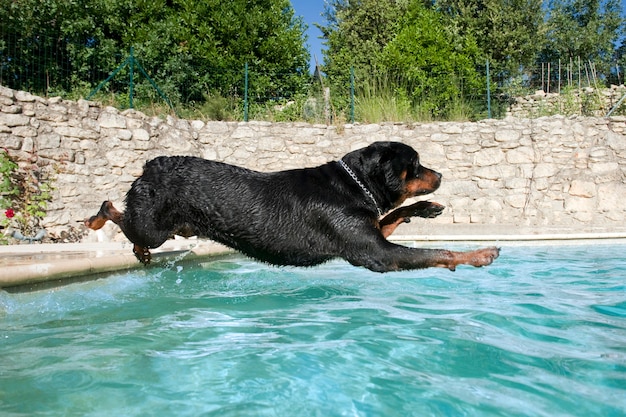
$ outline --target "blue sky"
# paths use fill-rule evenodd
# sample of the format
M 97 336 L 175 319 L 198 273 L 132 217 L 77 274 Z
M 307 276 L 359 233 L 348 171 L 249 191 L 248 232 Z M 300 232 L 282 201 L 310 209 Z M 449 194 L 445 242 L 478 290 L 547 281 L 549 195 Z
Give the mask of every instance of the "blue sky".
M 323 48 L 322 41 L 319 37 L 323 34 L 318 28 L 314 26 L 314 23 L 324 24 L 325 23 L 321 15 L 324 9 L 324 0 L 291 0 L 292 5 L 297 16 L 302 16 L 305 22 L 308 26 L 307 33 L 308 37 L 307 42 L 311 56 L 311 68 L 314 69 L 315 63 L 315 56 L 317 56 L 318 61 L 321 65 L 323 63 L 322 48 Z

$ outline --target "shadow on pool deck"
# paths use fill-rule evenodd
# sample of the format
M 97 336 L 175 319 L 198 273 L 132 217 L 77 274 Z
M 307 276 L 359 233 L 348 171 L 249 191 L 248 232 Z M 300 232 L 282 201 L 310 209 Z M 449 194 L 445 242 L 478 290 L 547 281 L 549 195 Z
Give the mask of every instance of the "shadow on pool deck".
M 143 267 L 132 253 L 132 245 L 128 242 L 104 242 L 98 243 L 46 244 L 27 244 L 0 246 L 0 289 L 44 282 L 61 284 L 65 280 L 119 270 L 127 270 Z M 478 242 L 482 245 L 509 246 L 523 244 L 555 243 L 559 244 L 590 243 L 626 243 L 626 227 L 605 227 L 583 226 L 565 228 L 529 227 L 521 227 L 510 225 L 444 225 L 435 223 L 425 224 L 418 221 L 400 226 L 390 240 L 398 242 L 453 242 Z M 208 240 L 190 239 L 172 239 L 159 248 L 152 251 L 155 267 L 171 260 L 186 260 L 229 253 L 231 249 Z

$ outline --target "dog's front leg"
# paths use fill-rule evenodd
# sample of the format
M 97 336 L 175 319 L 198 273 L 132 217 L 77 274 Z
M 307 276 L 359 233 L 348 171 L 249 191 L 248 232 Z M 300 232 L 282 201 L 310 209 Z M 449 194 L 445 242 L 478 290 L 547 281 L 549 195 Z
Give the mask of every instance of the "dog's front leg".
M 480 267 L 490 265 L 499 255 L 500 249 L 496 247 L 488 247 L 465 252 L 452 251 L 443 249 L 427 249 L 411 248 L 397 245 L 387 242 L 381 250 L 370 256 L 362 257 L 359 259 L 347 259 L 354 265 L 363 266 L 375 272 L 384 272 L 419 269 L 434 267 L 446 268 L 452 271 L 454 271 L 458 265 L 468 265 L 476 267 Z
M 424 201 L 420 201 L 411 205 L 398 208 L 388 214 L 379 222 L 381 231 L 384 237 L 386 238 L 391 235 L 400 224 L 410 222 L 410 217 L 434 218 L 441 214 L 445 206 L 435 202 Z

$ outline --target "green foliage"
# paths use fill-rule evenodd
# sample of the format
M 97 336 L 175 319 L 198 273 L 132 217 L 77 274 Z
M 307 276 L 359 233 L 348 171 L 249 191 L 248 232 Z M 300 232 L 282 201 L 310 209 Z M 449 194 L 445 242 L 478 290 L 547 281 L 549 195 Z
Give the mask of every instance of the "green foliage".
M 405 88 L 398 88 L 399 80 L 392 80 L 389 76 L 386 76 L 375 79 L 370 78 L 357 92 L 355 110 L 357 119 L 365 123 L 374 123 L 401 121 L 410 122 L 422 119 L 416 116 L 412 105 Z
M 335 90 L 346 95 L 350 66 L 354 68 L 357 99 L 357 116 L 367 121 L 382 120 L 405 120 L 419 118 L 445 118 L 455 104 L 461 102 L 463 96 L 484 91 L 484 80 L 475 69 L 485 64 L 473 36 L 459 34 L 451 20 L 441 13 L 424 5 L 421 0 L 380 2 L 373 0 L 350 2 L 338 0 L 330 3 L 326 14 L 329 25 L 321 28 L 328 41 L 328 49 L 324 69 Z
M 545 39 L 544 11 L 541 0 L 437 0 L 435 4 L 436 8 L 451 18 L 452 26 L 459 35 L 472 37 L 476 41 L 478 48 L 484 58 L 489 59 L 493 69 L 499 71 L 515 72 L 519 66 L 533 65 Z
M 619 0 L 608 0 L 601 2 L 597 0 L 552 0 L 550 7 L 550 12 L 547 22 L 547 43 L 542 55 L 543 60 L 555 60 L 560 59 L 564 62 L 580 58 L 585 62 L 593 61 L 602 73 L 608 74 L 615 57 L 615 46 L 620 36 L 624 34 L 625 25 Z
M 484 82 L 476 71 L 479 59 L 479 51 L 472 36 L 455 36 L 443 15 L 436 11 L 424 7 L 421 2 L 412 2 L 401 24 L 401 28 L 396 35 L 384 48 L 381 61 L 386 68 L 396 70 L 406 78 L 405 91 L 412 102 L 420 102 L 421 108 L 427 108 L 436 117 L 446 116 L 455 98 L 481 89 Z
M 404 15 L 408 1 L 395 1 L 363 0 L 357 1 L 331 0 L 326 3 L 325 18 L 329 24 L 320 27 L 327 44 L 327 50 L 324 56 L 324 71 L 332 83 L 340 93 L 347 94 L 349 85 L 350 67 L 354 67 L 356 79 L 366 85 L 369 78 L 378 73 L 383 69 L 380 61 L 385 45 L 394 38 L 399 28 L 399 17 Z
M 53 187 L 47 173 L 35 167 L 29 170 L 21 170 L 18 165 L 11 158 L 6 150 L 0 150 L 0 226 L 4 229 L 17 228 L 24 236 L 34 235 L 40 227 L 41 220 L 45 217 L 48 203 L 52 200 Z M 8 244 L 8 238 L 3 233 L 0 237 L 0 244 Z
M 504 107 L 512 92 L 542 88 L 535 83 L 545 75 L 536 62 L 553 62 L 552 80 L 559 60 L 565 65 L 580 58 L 585 66 L 592 60 L 598 72 L 593 79 L 605 83 L 623 83 L 626 64 L 626 27 L 619 0 L 552 0 L 542 6 L 542 0 L 326 0 L 325 23 L 319 26 L 326 41 L 322 84 L 332 89 L 330 110 L 309 74 L 304 21 L 296 16 L 289 0 L 71 0 L 16 0 L 0 2 L 0 85 L 47 95 L 60 95 L 72 99 L 85 97 L 127 58 L 132 45 L 137 59 L 177 108 L 178 115 L 223 120 L 243 119 L 244 65 L 249 64 L 249 117 L 278 121 L 304 120 L 325 123 L 329 113 L 335 122 L 350 118 L 350 69 L 355 69 L 357 120 L 414 120 L 476 118 L 485 116 L 485 60 L 490 62 L 492 82 L 492 103 Z M 170 113 L 155 90 L 142 75 L 135 74 L 135 107 L 151 115 Z M 95 99 L 123 108 L 128 106 L 129 69 L 125 68 L 102 89 Z M 482 100 L 482 108 L 474 104 Z
M 0 209 L 5 209 L 10 208 L 12 199 L 19 193 L 19 188 L 14 174 L 18 167 L 18 166 L 9 156 L 7 150 L 0 150 Z
M 305 26 L 301 18 L 295 16 L 289 0 L 233 0 L 226 2 L 219 0 L 89 0 L 80 2 L 61 0 L 17 0 L 0 3 L 0 16 L 3 22 L 0 45 L 6 52 L 0 55 L 12 57 L 2 63 L 2 84 L 20 83 L 20 87 L 36 92 L 70 92 L 75 88 L 88 89 L 105 79 L 128 55 L 130 47 L 134 46 L 137 59 L 168 97 L 176 103 L 200 103 L 208 96 L 242 96 L 244 63 L 249 62 L 251 75 L 262 74 L 251 87 L 251 92 L 263 100 L 300 94 L 304 91 L 308 81 L 308 53 L 305 47 Z M 128 69 L 124 69 L 105 88 L 105 92 L 128 91 Z M 137 76 L 137 94 L 149 94 L 151 88 L 143 77 Z

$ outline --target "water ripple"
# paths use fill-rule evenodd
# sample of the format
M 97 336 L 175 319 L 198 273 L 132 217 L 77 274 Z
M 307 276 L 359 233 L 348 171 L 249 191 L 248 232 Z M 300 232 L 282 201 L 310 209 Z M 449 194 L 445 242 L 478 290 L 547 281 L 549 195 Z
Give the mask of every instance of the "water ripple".
M 620 256 L 626 248 L 597 245 L 593 247 L 505 247 L 499 260 L 488 268 L 459 267 L 456 272 L 435 269 L 379 275 L 337 261 L 311 269 L 272 268 L 238 257 L 207 261 L 197 265 L 173 263 L 166 268 L 154 268 L 33 293 L 0 295 L 0 415 L 145 415 L 157 410 L 163 416 L 229 415 L 368 416 L 382 415 L 579 416 L 620 416 L 626 414 L 626 269 Z

